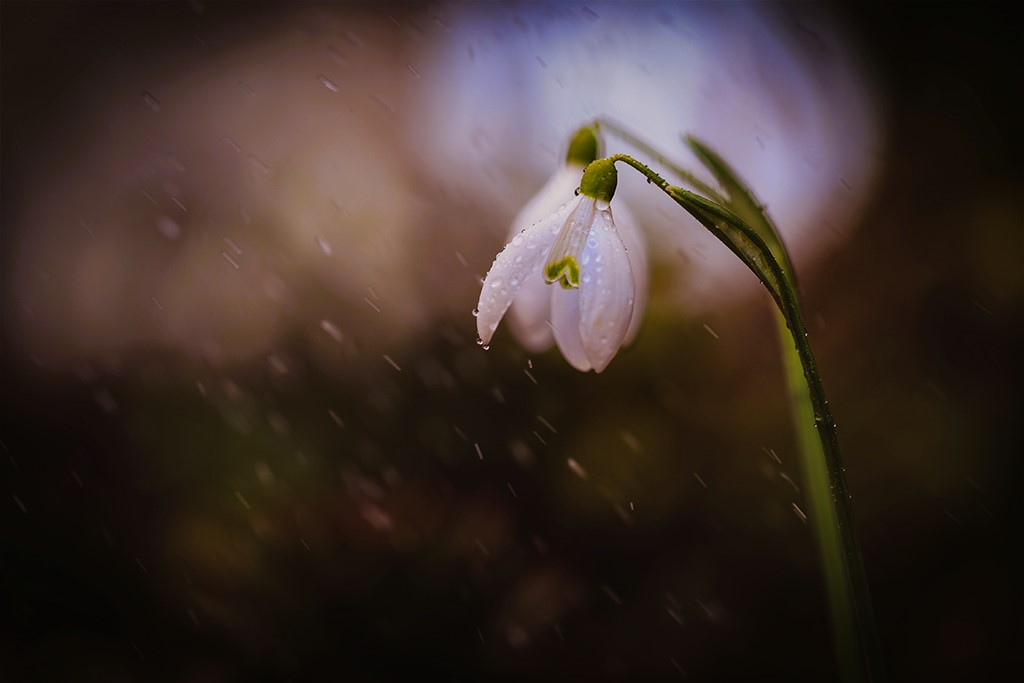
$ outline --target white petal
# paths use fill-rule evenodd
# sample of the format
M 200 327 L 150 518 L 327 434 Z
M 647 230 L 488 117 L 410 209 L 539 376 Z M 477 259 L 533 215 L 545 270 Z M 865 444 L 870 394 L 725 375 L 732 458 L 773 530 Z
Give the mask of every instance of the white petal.
M 582 254 L 595 221 L 597 211 L 595 198 L 581 196 L 580 201 L 570 215 L 550 249 L 543 273 L 545 281 L 553 283 L 557 282 L 574 288 L 579 286 L 580 265 L 582 260 Z
M 509 308 L 508 321 L 511 331 L 524 348 L 537 354 L 549 348 L 553 342 L 551 305 L 552 291 L 555 286 L 545 282 L 542 277 L 528 277 Z
M 529 351 L 539 353 L 549 348 L 554 341 L 551 326 L 551 288 L 540 278 L 527 278 L 520 292 L 514 299 L 508 312 L 508 322 L 514 337 Z M 512 221 L 509 240 L 537 221 L 555 212 L 569 199 L 573 197 L 582 177 L 584 167 L 577 164 L 567 164 L 559 167 L 538 193 L 534 195 Z
M 542 279 L 541 269 L 550 248 L 569 215 L 579 202 L 580 197 L 574 197 L 552 214 L 517 234 L 496 257 L 484 281 L 477 308 L 477 329 L 482 344 L 488 344 L 498 324 L 514 298 L 528 278 Z
M 585 352 L 595 371 L 600 372 L 606 367 L 623 343 L 630 321 L 634 306 L 635 288 L 632 270 L 624 245 L 616 230 L 608 211 L 598 211 L 584 251 L 581 266 L 580 305 L 580 332 Z
M 565 202 L 575 196 L 575 191 L 579 186 L 584 168 L 575 164 L 561 165 L 543 186 L 526 204 L 513 220 L 509 235 L 510 239 L 527 227 L 557 211 Z
M 623 344 L 627 346 L 636 338 L 641 326 L 649 298 L 650 276 L 646 243 L 633 214 L 621 201 L 617 199 L 612 212 L 614 224 L 626 249 L 634 281 L 635 291 L 633 311 Z
M 584 349 L 580 329 L 580 289 L 565 289 L 557 285 L 552 285 L 551 303 L 552 315 L 552 323 L 554 327 L 554 337 L 562 354 L 573 367 L 584 372 L 592 369 L 592 365 Z

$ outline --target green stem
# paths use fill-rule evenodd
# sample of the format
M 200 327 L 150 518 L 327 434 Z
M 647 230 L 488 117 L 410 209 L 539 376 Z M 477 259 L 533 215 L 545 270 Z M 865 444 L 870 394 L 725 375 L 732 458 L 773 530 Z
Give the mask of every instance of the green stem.
M 725 208 L 689 191 L 671 185 L 646 165 L 627 155 L 617 154 L 610 158 L 633 167 L 690 213 L 731 250 L 760 278 L 776 304 L 794 345 L 783 343 L 785 364 L 800 452 L 803 456 L 803 473 L 812 528 L 821 557 L 840 668 L 844 679 L 878 681 L 884 677 L 882 661 L 860 549 L 855 530 L 851 499 L 840 454 L 835 424 L 807 337 L 796 291 L 785 270 L 757 232 Z
M 854 681 L 868 679 L 857 647 L 858 639 L 855 599 L 848 589 L 851 579 L 844 560 L 846 556 L 841 535 L 835 533 L 840 524 L 832 494 L 831 478 L 827 469 L 827 461 L 816 424 L 813 402 L 805 378 L 804 369 L 800 354 L 790 341 L 791 337 L 785 317 L 779 311 L 775 315 L 790 402 L 791 415 L 797 443 L 807 520 L 811 527 L 824 577 L 837 659 L 840 664 L 845 680 Z
M 706 184 L 681 166 L 660 153 L 657 149 L 624 127 L 605 117 L 601 117 L 594 120 L 591 125 L 598 130 L 606 130 L 667 168 L 685 182 L 707 196 L 722 204 L 727 203 L 719 191 Z

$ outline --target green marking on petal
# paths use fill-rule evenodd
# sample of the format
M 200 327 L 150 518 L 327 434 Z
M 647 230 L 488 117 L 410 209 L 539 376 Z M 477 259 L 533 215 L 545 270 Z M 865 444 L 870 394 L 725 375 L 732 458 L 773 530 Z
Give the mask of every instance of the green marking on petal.
M 567 255 L 557 260 L 548 262 L 545 267 L 545 280 L 550 284 L 558 282 L 566 289 L 578 288 L 580 281 L 580 270 L 579 265 L 575 257 L 571 255 Z
M 588 236 L 592 229 L 596 213 L 596 200 L 580 197 L 555 239 L 548 253 L 544 268 L 544 278 L 549 283 L 560 282 L 565 289 L 579 288 L 581 280 L 581 269 L 580 265 Z

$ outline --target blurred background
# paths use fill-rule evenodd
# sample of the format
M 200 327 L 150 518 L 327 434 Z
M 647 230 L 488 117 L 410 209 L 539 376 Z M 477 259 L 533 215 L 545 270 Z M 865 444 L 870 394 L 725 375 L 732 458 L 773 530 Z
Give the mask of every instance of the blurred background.
M 1012 607 L 1021 574 L 1011 563 L 1017 459 L 1024 247 L 1016 48 L 1007 9 L 944 10 L 857 3 L 460 4 L 2 3 L 2 141 L 0 507 L 0 679 L 18 681 L 407 680 L 832 680 L 835 675 L 819 569 L 806 522 L 769 297 L 727 251 L 643 181 L 623 171 L 617 202 L 628 203 L 647 234 L 654 283 L 644 330 L 602 375 L 575 373 L 556 351 L 529 357 L 503 329 L 486 351 L 477 346 L 472 307 L 513 216 L 552 173 L 573 130 L 596 116 L 611 116 L 693 168 L 678 136 L 698 135 L 736 167 L 770 209 L 795 255 L 813 344 L 837 420 L 887 664 L 892 680 L 1001 680 L 1024 640 Z M 610 137 L 607 151 L 635 151 Z

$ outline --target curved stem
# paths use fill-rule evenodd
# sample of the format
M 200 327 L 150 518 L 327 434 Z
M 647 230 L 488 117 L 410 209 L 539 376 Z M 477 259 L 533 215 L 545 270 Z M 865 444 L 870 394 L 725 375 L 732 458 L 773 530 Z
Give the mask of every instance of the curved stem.
M 793 341 L 793 348 L 783 355 L 787 363 L 787 376 L 797 420 L 797 437 L 805 446 L 813 430 L 821 450 L 800 448 L 807 454 L 820 453 L 820 458 L 805 457 L 804 475 L 808 484 L 811 511 L 816 518 L 813 527 L 822 559 L 837 644 L 837 653 L 844 678 L 850 680 L 882 680 L 883 668 L 868 587 L 854 524 L 852 502 L 839 449 L 836 427 L 809 342 L 796 291 L 782 266 L 757 232 L 725 208 L 689 191 L 671 185 L 649 167 L 628 155 L 617 154 L 610 158 L 630 165 L 685 209 L 744 261 L 761 280 L 775 302 Z M 799 381 L 801 373 L 806 392 Z
M 739 176 L 724 159 L 692 135 L 686 134 L 683 139 L 685 143 L 697 157 L 712 173 L 723 189 L 728 200 L 717 202 L 728 208 L 757 232 L 778 262 L 794 289 L 798 289 L 795 270 L 779 233 L 768 217 L 766 209 L 743 182 L 739 181 Z
M 598 130 L 606 130 L 633 147 L 647 155 L 669 170 L 685 182 L 707 196 L 722 204 L 727 203 L 720 192 L 702 181 L 681 166 L 663 155 L 654 147 L 624 127 L 605 117 L 599 117 L 593 121 L 591 125 Z
M 694 216 L 748 266 L 762 281 L 780 309 L 784 309 L 783 293 L 785 289 L 786 275 L 758 235 L 751 228 L 728 237 L 726 229 L 730 218 L 739 222 L 732 214 L 719 205 L 691 192 L 671 185 L 651 168 L 629 155 L 616 154 L 609 158 L 628 164 L 647 178 L 648 182 L 658 187 Z

